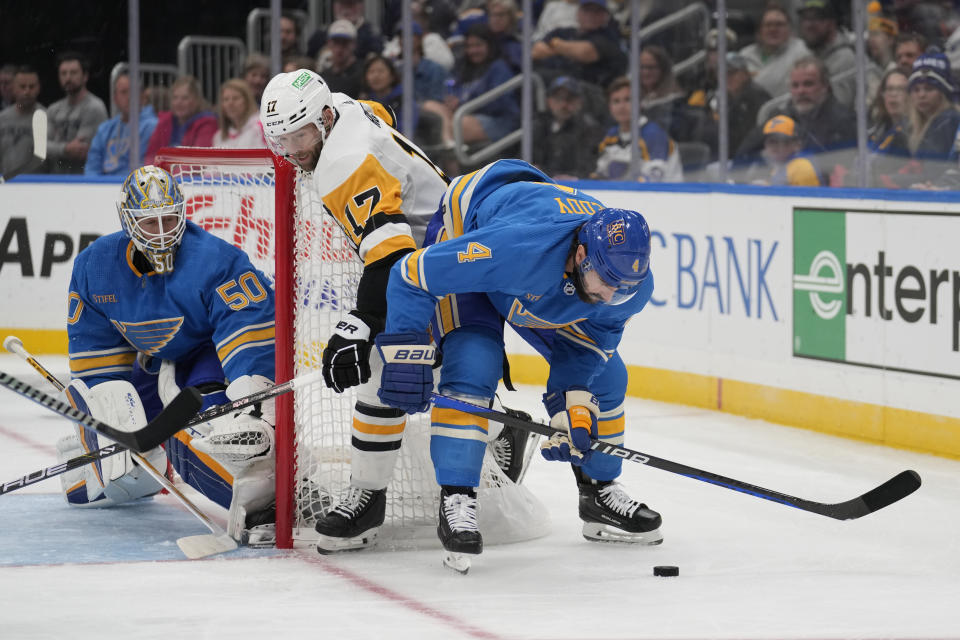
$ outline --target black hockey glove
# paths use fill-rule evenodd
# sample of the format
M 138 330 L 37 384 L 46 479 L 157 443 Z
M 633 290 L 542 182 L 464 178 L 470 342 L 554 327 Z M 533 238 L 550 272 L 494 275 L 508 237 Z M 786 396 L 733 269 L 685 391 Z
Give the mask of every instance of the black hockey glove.
M 334 332 L 329 339 L 322 355 L 322 371 L 326 386 L 339 393 L 348 388 L 367 382 L 371 375 L 369 360 L 372 338 L 370 326 L 353 311 L 337 324 Z

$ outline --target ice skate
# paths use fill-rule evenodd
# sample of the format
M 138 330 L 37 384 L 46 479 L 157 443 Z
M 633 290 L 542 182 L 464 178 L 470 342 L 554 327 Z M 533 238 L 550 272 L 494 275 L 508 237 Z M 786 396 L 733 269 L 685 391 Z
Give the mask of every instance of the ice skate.
M 661 544 L 663 537 L 659 530 L 661 523 L 661 516 L 646 505 L 632 499 L 624 490 L 620 484 L 612 481 L 593 483 L 589 481 L 578 483 L 579 491 L 579 516 L 584 523 L 582 530 L 584 538 L 593 541 L 652 545 Z
M 361 549 L 372 545 L 385 518 L 386 500 L 386 489 L 372 490 L 350 486 L 344 498 L 324 516 L 317 521 L 315 529 L 319 534 L 317 545 L 317 551 L 322 554 Z
M 444 565 L 462 574 L 466 574 L 471 566 L 469 555 L 481 554 L 483 547 L 482 537 L 477 525 L 478 503 L 477 498 L 465 493 L 449 492 L 445 487 L 441 493 L 441 502 L 439 512 L 438 536 L 445 550 L 443 560 Z
M 490 451 L 498 465 L 512 482 L 519 484 L 522 480 L 531 455 L 535 448 L 535 442 L 539 439 L 540 435 L 507 425 L 504 425 L 499 435 L 489 445 Z M 531 420 L 530 414 L 522 411 L 503 407 L 504 412 L 527 421 Z

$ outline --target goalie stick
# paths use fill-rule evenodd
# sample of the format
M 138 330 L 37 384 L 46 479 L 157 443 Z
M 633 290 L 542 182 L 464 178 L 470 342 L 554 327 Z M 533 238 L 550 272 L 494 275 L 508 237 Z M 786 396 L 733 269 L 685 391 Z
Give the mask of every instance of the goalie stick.
M 186 387 L 152 420 L 142 428 L 131 432 L 119 430 L 96 419 L 4 372 L 0 372 L 0 385 L 5 387 L 78 424 L 89 430 L 97 432 L 132 450 L 140 453 L 155 448 L 182 429 L 190 418 L 195 415 L 202 405 L 202 396 L 194 387 Z
M 210 530 L 211 534 L 188 536 L 177 539 L 178 546 L 189 559 L 197 559 L 232 550 L 237 548 L 237 542 L 215 523 L 174 485 L 170 480 L 139 453 L 131 452 L 132 457 L 155 481 L 172 495 L 194 516 L 198 519 Z M 22 358 L 47 380 L 58 391 L 64 391 L 63 383 L 37 360 L 24 348 L 21 340 L 14 336 L 8 336 L 3 344 L 8 351 Z M 111 444 L 98 451 L 112 450 L 109 455 L 125 450 L 118 444 Z M 92 462 L 107 456 L 97 456 L 95 451 L 87 455 Z
M 304 387 L 322 380 L 322 371 L 315 371 L 298 377 L 264 390 L 224 404 L 213 406 L 189 419 L 182 428 L 187 428 L 217 418 L 248 406 Z M 32 472 L 0 485 L 0 495 L 11 492 L 61 474 L 94 461 L 119 453 L 125 449 L 116 445 L 109 445 L 97 450 L 73 458 L 65 462 Z
M 592 440 L 591 450 L 649 466 L 704 482 L 835 519 L 842 520 L 856 519 L 874 512 L 898 501 L 916 491 L 921 485 L 920 475 L 912 470 L 906 470 L 860 496 L 840 503 L 822 503 L 792 496 L 689 466 L 597 440 Z M 546 425 L 435 393 L 432 398 L 436 406 L 458 410 L 549 437 L 561 432 Z

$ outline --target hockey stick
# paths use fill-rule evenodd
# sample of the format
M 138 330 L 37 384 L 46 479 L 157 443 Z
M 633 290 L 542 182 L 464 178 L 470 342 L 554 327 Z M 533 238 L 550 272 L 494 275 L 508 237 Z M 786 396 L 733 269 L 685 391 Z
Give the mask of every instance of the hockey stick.
M 26 171 L 33 168 L 37 161 L 41 162 L 46 159 L 47 151 L 47 117 L 46 112 L 36 108 L 33 114 L 32 119 L 33 151 L 33 155 L 20 165 L 4 175 L 0 177 L 0 185 L 8 181 Z
M 199 535 L 183 537 L 177 540 L 178 546 L 189 559 L 196 559 L 237 549 L 237 542 L 215 523 L 191 501 L 163 474 L 139 453 L 131 452 L 131 455 L 142 468 L 157 482 L 180 502 L 184 507 L 210 530 L 212 535 Z M 8 336 L 3 343 L 6 350 L 22 358 L 60 392 L 64 390 L 62 382 L 40 363 L 24 348 L 21 340 L 14 336 Z M 119 453 L 119 445 L 111 445 L 115 447 Z
M 31 386 L 4 372 L 0 372 L 0 384 L 14 392 L 88 429 L 99 433 L 131 450 L 142 453 L 158 446 L 183 428 L 185 424 L 202 406 L 202 395 L 193 387 L 184 388 L 160 414 L 143 427 L 135 431 L 127 432 L 114 428 Z
M 264 390 L 224 404 L 213 406 L 189 419 L 183 428 L 187 428 L 233 412 L 255 403 L 263 401 L 315 383 L 322 380 L 322 371 L 316 371 L 298 377 Z M 109 445 L 100 449 L 73 458 L 65 462 L 32 472 L 0 485 L 0 495 L 25 487 L 103 458 L 119 453 L 125 449 L 114 445 Z
M 618 457 L 704 482 L 835 519 L 844 520 L 856 519 L 874 512 L 902 499 L 917 490 L 921 484 L 920 476 L 913 470 L 903 471 L 884 483 L 860 496 L 843 502 L 831 504 L 812 501 L 792 496 L 675 462 L 593 439 L 590 449 L 594 451 Z M 559 432 L 546 425 L 435 393 L 432 398 L 437 406 L 458 410 L 549 437 Z

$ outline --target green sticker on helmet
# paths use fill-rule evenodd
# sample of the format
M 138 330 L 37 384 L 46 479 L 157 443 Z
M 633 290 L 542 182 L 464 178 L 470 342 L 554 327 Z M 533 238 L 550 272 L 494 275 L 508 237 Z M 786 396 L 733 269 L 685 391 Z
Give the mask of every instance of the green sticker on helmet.
M 304 71 L 293 81 L 292 86 L 298 89 L 302 89 L 311 79 L 311 75 L 308 71 Z

